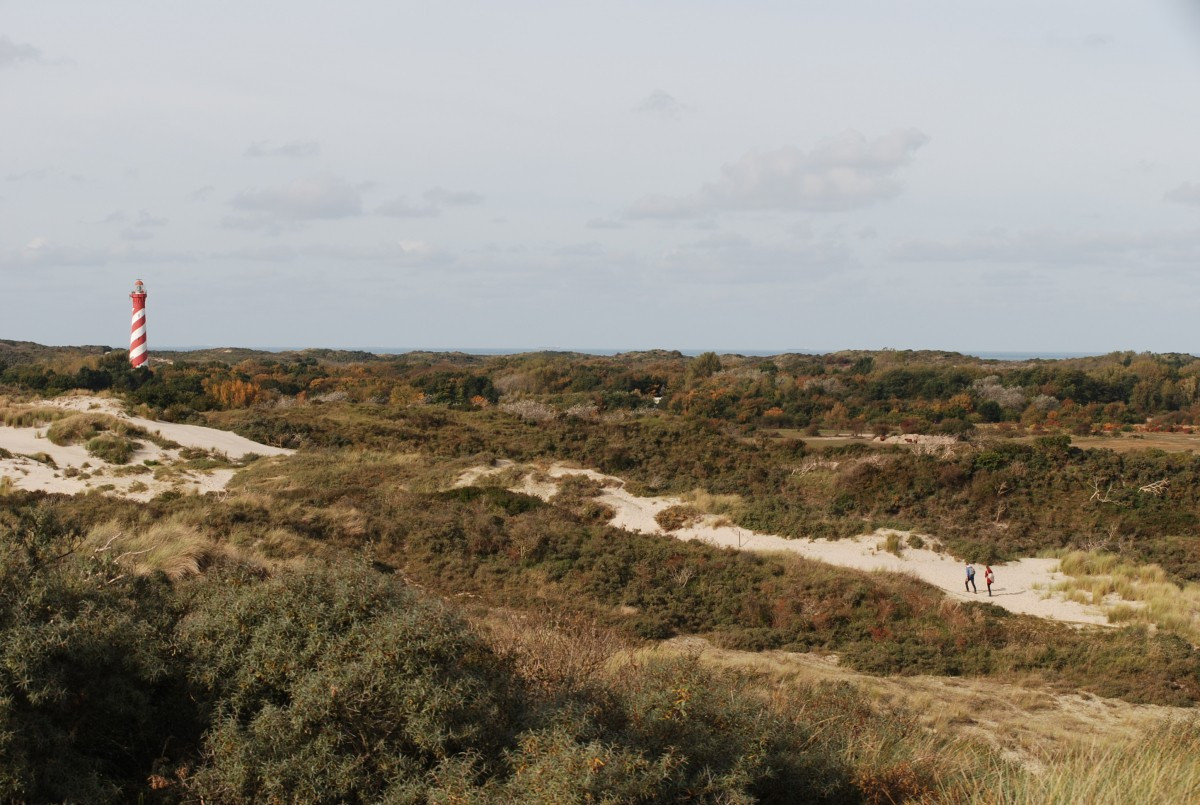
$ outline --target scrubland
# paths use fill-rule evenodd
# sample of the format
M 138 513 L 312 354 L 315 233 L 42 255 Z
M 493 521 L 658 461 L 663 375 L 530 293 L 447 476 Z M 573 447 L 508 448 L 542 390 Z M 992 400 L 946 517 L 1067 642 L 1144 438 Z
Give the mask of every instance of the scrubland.
M 133 374 L 105 356 L 22 348 L 0 353 L 0 392 L 25 399 L 74 385 L 121 395 L 144 416 L 206 424 L 299 452 L 246 463 L 220 493 L 164 492 L 141 504 L 98 492 L 71 497 L 0 488 L 0 798 L 18 801 L 754 802 L 1188 802 L 1200 795 L 1200 677 L 1194 588 L 1200 579 L 1199 460 L 1185 452 L 1078 450 L 1068 436 L 1086 418 L 1189 417 L 1194 366 L 1180 357 L 1115 356 L 1106 363 L 1002 369 L 948 356 L 784 356 L 772 361 L 656 353 L 626 358 L 312 355 L 273 357 L 237 354 L 237 365 L 205 355 Z M 934 535 L 950 552 L 998 560 L 1053 550 L 1070 577 L 1068 593 L 1095 600 L 1127 599 L 1114 628 L 1078 628 L 948 598 L 916 579 L 619 531 L 595 497 L 601 482 L 577 475 L 547 501 L 511 490 L 520 475 L 499 463 L 567 460 L 625 478 L 633 491 L 682 496 L 670 525 L 705 513 L 782 536 L 845 536 L 888 525 Z M 1027 441 L 971 433 L 938 451 L 865 443 L 811 444 L 776 427 L 849 426 L 875 418 L 925 418 L 924 430 L 970 431 L 957 423 L 1020 427 Z M 145 439 L 96 415 L 22 414 L 11 426 L 47 425 L 63 440 Z M 462 487 L 455 482 L 479 465 L 499 466 Z M 1064 388 L 1096 399 L 1065 405 Z

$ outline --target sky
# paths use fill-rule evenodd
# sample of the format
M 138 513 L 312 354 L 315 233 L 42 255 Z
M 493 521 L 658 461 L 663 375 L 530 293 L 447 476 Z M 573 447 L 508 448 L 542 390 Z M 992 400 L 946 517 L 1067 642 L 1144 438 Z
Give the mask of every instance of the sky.
M 183 3 L 0 0 L 0 337 L 52 344 L 124 344 L 134 279 L 147 283 L 149 346 L 755 350 L 924 349 L 1100 353 L 1121 349 L 1200 352 L 1200 3 L 1183 0 L 1085 0 L 978 2 L 955 0 L 654 0 L 458 2 L 254 0 Z

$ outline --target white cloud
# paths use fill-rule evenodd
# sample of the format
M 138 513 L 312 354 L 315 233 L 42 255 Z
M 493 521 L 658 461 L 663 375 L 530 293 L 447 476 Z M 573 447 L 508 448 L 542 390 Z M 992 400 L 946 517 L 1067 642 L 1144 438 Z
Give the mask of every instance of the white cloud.
M 721 233 L 710 235 L 700 240 L 683 244 L 664 253 L 660 262 L 668 269 L 685 272 L 689 278 L 715 284 L 737 284 L 749 282 L 787 282 L 800 278 L 810 279 L 829 275 L 858 265 L 858 259 L 835 230 L 816 239 L 795 238 L 778 241 L 754 241 L 744 236 L 731 233 Z
M 411 205 L 404 197 L 399 197 L 376 207 L 375 214 L 391 217 L 408 218 L 435 217 L 440 215 L 440 209 L 434 204 L 429 204 L 422 206 Z
M 634 112 L 675 120 L 679 119 L 685 114 L 694 111 L 689 105 L 682 103 L 671 95 L 660 89 L 656 89 L 638 103 L 634 108 Z
M 0 36 L 0 69 L 17 66 L 27 63 L 46 63 L 39 49 L 27 44 L 17 43 L 6 36 Z
M 84 247 L 60 245 L 44 235 L 29 240 L 23 248 L 0 254 L 0 268 L 22 268 L 41 267 L 48 268 L 101 266 L 112 263 L 136 264 L 147 263 L 170 263 L 191 262 L 195 256 L 188 252 L 164 251 L 148 251 L 129 244 L 118 244 L 106 247 Z
M 253 142 L 247 149 L 244 155 L 248 157 L 269 157 L 308 158 L 318 156 L 321 152 L 320 142 L 297 140 L 274 146 L 269 140 Z
M 586 222 L 586 226 L 591 229 L 620 229 L 624 228 L 624 224 L 620 221 L 615 219 L 599 217 L 590 219 Z
M 565 245 L 554 250 L 553 254 L 561 256 L 592 258 L 598 258 L 606 256 L 607 252 L 603 245 L 593 241 L 592 242 L 578 243 Z
M 1187 263 L 1200 260 L 1200 231 L 1136 232 L 1064 232 L 1053 230 L 1014 232 L 996 229 L 953 240 L 910 240 L 899 243 L 890 252 L 892 259 L 905 262 L 946 263 L 1014 263 L 1040 265 L 1067 265 L 1086 266 L 1118 264 L 1131 261 L 1167 264 Z
M 485 197 L 481 194 L 471 191 L 453 191 L 440 187 L 436 187 L 424 192 L 423 197 L 426 203 L 422 205 L 411 204 L 403 195 L 381 205 L 374 210 L 376 214 L 390 217 L 409 218 L 435 217 L 441 214 L 442 206 L 468 206 L 482 203 Z
M 13 182 L 28 180 L 41 180 L 47 178 L 49 172 L 45 169 L 29 169 L 24 171 L 12 172 L 5 176 L 6 181 Z
M 440 187 L 436 187 L 426 191 L 423 195 L 426 201 L 433 205 L 448 206 L 463 206 L 480 204 L 486 199 L 482 194 L 471 191 L 453 191 Z
M 913 153 L 929 141 L 928 136 L 915 129 L 904 129 L 870 140 L 853 130 L 822 141 L 808 153 L 792 145 L 769 151 L 752 151 L 736 162 L 722 166 L 721 177 L 690 196 L 678 197 L 659 195 L 643 197 L 627 210 L 626 217 L 634 219 L 667 219 L 690 218 L 730 211 L 788 210 L 831 211 L 859 208 L 899 195 L 901 186 L 893 174 L 911 160 Z
M 1179 186 L 1168 191 L 1164 195 L 1165 200 L 1192 205 L 1200 205 L 1200 184 L 1196 184 L 1189 182 L 1185 182 Z
M 216 189 L 211 185 L 205 185 L 200 187 L 188 194 L 188 198 L 190 201 L 199 202 L 207 200 L 214 191 Z
M 253 213 L 262 213 L 285 221 L 331 220 L 357 216 L 362 213 L 362 201 L 360 191 L 344 179 L 329 175 L 320 175 L 294 182 L 286 186 L 242 191 L 231 200 L 231 205 L 237 209 Z

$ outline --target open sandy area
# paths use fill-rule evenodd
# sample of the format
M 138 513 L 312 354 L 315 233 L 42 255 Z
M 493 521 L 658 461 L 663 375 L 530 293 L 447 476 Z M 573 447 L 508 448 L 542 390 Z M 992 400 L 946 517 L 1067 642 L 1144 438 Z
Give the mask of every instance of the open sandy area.
M 964 601 L 984 601 L 1018 613 L 1071 623 L 1108 625 L 1107 615 L 1101 608 L 1077 603 L 1048 590 L 1066 577 L 1057 570 L 1059 563 L 1057 559 L 1029 558 L 994 566 L 993 595 L 989 597 L 983 579 L 983 565 L 976 565 L 978 593 L 965 591 L 965 566 L 959 560 L 929 548 L 904 547 L 898 556 L 883 549 L 889 533 L 907 539 L 911 534 L 886 530 L 842 540 L 789 539 L 721 523 L 724 518 L 707 515 L 694 525 L 667 532 L 654 519 L 663 509 L 686 504 L 676 497 L 639 497 L 625 490 L 621 479 L 591 470 L 554 464 L 530 470 L 516 490 L 548 500 L 557 492 L 559 480 L 570 475 L 585 475 L 606 485 L 596 499 L 616 511 L 610 525 L 631 531 L 705 542 L 714 545 L 744 550 L 798 554 L 806 558 L 860 570 L 908 573 L 943 590 L 948 597 Z M 512 467 L 511 463 L 499 462 L 497 467 L 472 469 L 459 478 L 458 485 L 471 485 L 482 476 Z M 922 537 L 927 546 L 936 540 Z
M 117 400 L 92 396 L 68 396 L 28 403 L 29 408 L 59 407 L 74 411 L 108 414 L 178 444 L 179 448 L 163 448 L 145 439 L 126 465 L 112 465 L 90 455 L 82 444 L 58 446 L 45 437 L 48 425 L 23 428 L 0 426 L 0 447 L 12 454 L 11 458 L 0 458 L 0 479 L 6 478 L 13 488 L 70 494 L 97 490 L 145 501 L 167 490 L 201 493 L 223 490 L 237 469 L 226 467 L 195 468 L 179 455 L 183 447 L 208 451 L 215 458 L 235 462 L 250 454 L 265 456 L 287 455 L 293 451 L 261 444 L 229 432 L 206 427 L 162 422 L 126 415 Z

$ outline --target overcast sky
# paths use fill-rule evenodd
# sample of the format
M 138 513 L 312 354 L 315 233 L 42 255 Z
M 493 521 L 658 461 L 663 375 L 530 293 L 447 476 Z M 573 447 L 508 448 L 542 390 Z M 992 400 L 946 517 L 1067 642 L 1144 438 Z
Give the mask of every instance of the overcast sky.
M 1187 0 L 940 0 L 496 2 L 313 2 L 290 0 L 184 3 L 0 0 L 0 338 L 119 345 L 128 338 L 128 293 L 135 278 L 147 282 L 150 346 L 474 347 L 757 350 L 879 348 L 1101 352 L 1124 349 L 1200 352 L 1200 15 Z

